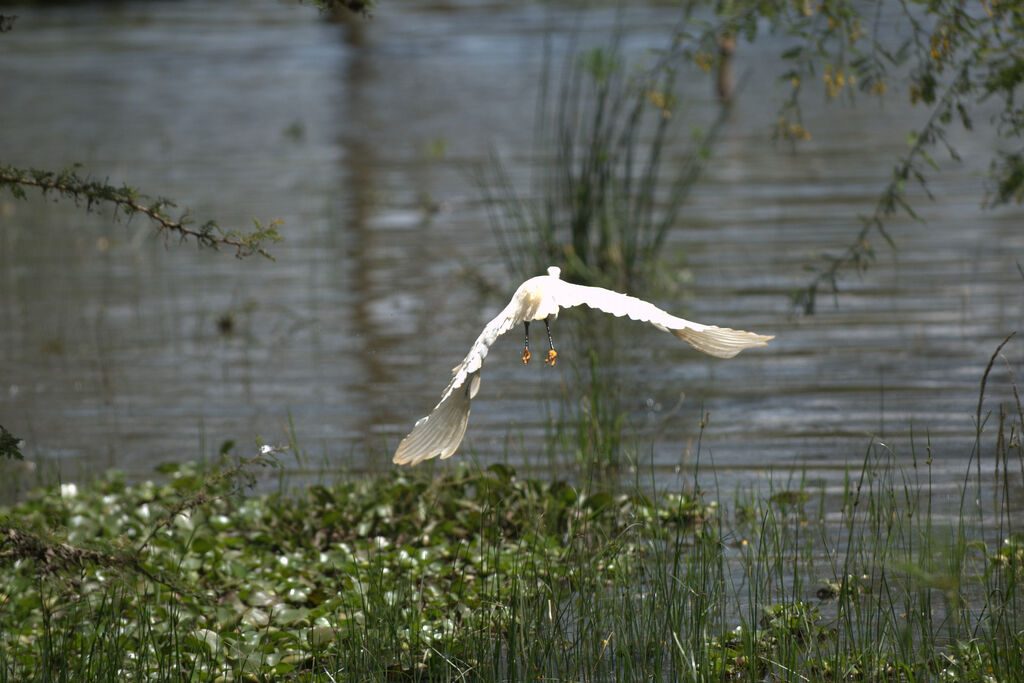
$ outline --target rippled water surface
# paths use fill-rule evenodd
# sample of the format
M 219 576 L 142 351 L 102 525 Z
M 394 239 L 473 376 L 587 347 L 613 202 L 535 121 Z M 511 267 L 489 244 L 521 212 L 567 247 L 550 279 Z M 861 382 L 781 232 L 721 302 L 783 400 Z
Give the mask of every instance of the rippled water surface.
M 309 7 L 257 0 L 236 3 L 172 2 L 22 8 L 14 31 L 1 36 L 0 162 L 57 169 L 79 162 L 85 174 L 172 198 L 202 220 L 245 229 L 252 219 L 284 219 L 285 242 L 272 248 L 277 261 L 235 259 L 156 235 L 144 220 L 112 223 L 109 214 L 88 215 L 67 201 L 0 199 L 0 423 L 26 439 L 26 452 L 55 459 L 70 471 L 116 466 L 142 477 L 161 461 L 213 454 L 222 441 L 285 440 L 290 427 L 311 459 L 330 468 L 381 469 L 413 422 L 435 404 L 451 368 L 516 286 L 503 266 L 471 168 L 496 153 L 516 181 L 534 169 L 533 120 L 547 35 L 555 46 L 579 21 L 574 11 L 520 2 L 380 3 L 372 18 L 349 26 L 326 21 Z M 817 316 L 797 315 L 788 295 L 808 280 L 804 265 L 845 245 L 874 206 L 910 130 L 926 115 L 893 97 L 882 104 L 862 96 L 853 107 L 809 98 L 804 120 L 814 137 L 795 152 L 769 139 L 782 91 L 775 84 L 780 43 L 768 41 L 739 49 L 736 67 L 747 83 L 665 252 L 687 275 L 685 288 L 657 304 L 691 319 L 778 335 L 771 345 L 725 362 L 697 354 L 655 330 L 620 320 L 608 328 L 619 349 L 614 376 L 631 419 L 639 459 L 667 472 L 694 455 L 701 414 L 711 412 L 700 453 L 718 466 L 723 487 L 794 467 L 831 482 L 879 441 L 908 458 L 912 430 L 919 459 L 931 454 L 938 486 L 959 484 L 970 452 L 979 381 L 994 347 L 1021 323 L 1024 283 L 1017 265 L 1024 254 L 1020 207 L 982 211 L 983 178 L 993 143 L 986 135 L 954 136 L 964 163 L 945 161 L 931 186 L 936 200 L 911 192 L 926 223 L 897 217 L 890 225 L 898 250 L 879 245 L 879 259 L 863 278 L 848 277 L 836 305 L 823 298 Z M 550 417 L 587 363 L 572 352 L 580 320 L 570 311 L 554 327 L 563 344 L 559 367 L 521 366 L 518 331 L 492 348 L 462 456 L 536 463 Z M 672 8 L 630 8 L 624 19 L 625 49 L 635 56 L 666 44 Z M 698 121 L 714 107 L 706 74 L 685 73 L 688 113 Z M 617 14 L 596 9 L 586 17 L 588 36 L 609 34 Z M 986 411 L 1008 396 L 1005 364 L 998 363 Z M 1019 371 L 1024 339 L 1005 348 L 1008 366 Z M 483 293 L 480 277 L 503 293 Z

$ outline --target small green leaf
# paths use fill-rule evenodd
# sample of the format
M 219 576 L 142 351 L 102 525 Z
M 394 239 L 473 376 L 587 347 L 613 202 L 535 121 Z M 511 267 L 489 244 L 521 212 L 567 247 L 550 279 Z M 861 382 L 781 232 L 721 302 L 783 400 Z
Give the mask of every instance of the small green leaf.
M 11 459 L 23 460 L 23 455 L 20 450 L 21 440 L 15 436 L 0 424 L 0 457 L 4 457 Z

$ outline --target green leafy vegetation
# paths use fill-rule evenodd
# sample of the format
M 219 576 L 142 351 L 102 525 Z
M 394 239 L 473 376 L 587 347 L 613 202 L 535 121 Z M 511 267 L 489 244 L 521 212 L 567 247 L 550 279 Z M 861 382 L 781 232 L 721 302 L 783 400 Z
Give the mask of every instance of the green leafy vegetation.
M 815 268 L 810 282 L 793 296 L 806 313 L 814 312 L 819 291 L 838 293 L 840 275 L 849 269 L 861 274 L 876 258 L 871 237 L 881 237 L 890 247 L 895 245 L 886 227 L 899 214 L 920 221 L 907 193 L 916 184 L 930 197 L 927 180 L 941 169 L 933 155 L 939 150 L 956 163 L 961 159 L 949 136 L 954 124 L 969 133 L 995 134 L 1001 144 L 993 146 L 985 204 L 991 207 L 1024 199 L 1024 175 L 1021 171 L 1021 135 L 1024 130 L 1024 111 L 1020 107 L 1018 90 L 1024 80 L 1024 63 L 1019 46 L 1024 39 L 1024 7 L 1018 2 L 969 2 L 965 0 L 901 0 L 897 2 L 807 1 L 765 3 L 754 0 L 731 0 L 718 5 L 718 22 L 712 32 L 685 34 L 693 43 L 689 53 L 696 63 L 708 68 L 723 57 L 716 54 L 715 41 L 724 36 L 754 41 L 767 32 L 782 37 L 784 68 L 778 79 L 789 91 L 775 122 L 775 138 L 798 144 L 813 137 L 800 112 L 805 98 L 819 96 L 852 104 L 858 95 L 874 98 L 903 97 L 923 108 L 922 120 L 908 124 L 909 147 L 896 156 L 890 180 L 883 186 L 874 210 L 859 217 L 860 226 L 844 250 L 827 256 Z
M 37 494 L 5 515 L 0 558 L 9 570 L 0 588 L 0 618 L 5 636 L 0 654 L 0 677 L 89 678 L 104 670 L 158 678 L 187 672 L 186 679 L 205 680 L 218 676 L 299 677 L 325 671 L 359 671 L 366 676 L 448 670 L 451 657 L 465 657 L 509 628 L 516 601 L 561 595 L 578 582 L 607 583 L 626 571 L 645 546 L 631 529 L 638 524 L 679 531 L 696 527 L 711 514 L 711 508 L 681 496 L 648 497 L 576 489 L 563 482 L 523 481 L 503 465 L 481 473 L 462 467 L 434 480 L 424 471 L 313 486 L 300 494 L 241 497 L 230 476 L 205 481 L 195 464 L 162 466 L 169 481 L 129 486 L 116 474 L 83 488 L 69 484 Z M 139 566 L 122 561 L 123 550 L 136 545 L 143 549 Z M 585 555 L 591 557 L 582 567 L 574 563 Z
M 957 493 L 933 490 L 931 443 L 922 457 L 912 437 L 906 453 L 873 441 L 839 487 L 811 484 L 798 471 L 748 487 L 720 506 L 699 483 L 706 471 L 679 478 L 637 468 L 634 481 L 597 479 L 602 469 L 579 462 L 558 468 L 563 477 L 524 477 L 502 463 L 483 470 L 465 462 L 315 483 L 256 495 L 248 492 L 256 467 L 274 465 L 280 451 L 263 446 L 250 458 L 231 461 L 232 442 L 220 447 L 221 467 L 169 463 L 158 468 L 161 481 L 130 484 L 116 473 L 82 485 L 68 483 L 32 492 L 0 516 L 0 681 L 103 680 L 205 681 L 320 680 L 844 680 L 1019 680 L 1024 674 L 1024 543 L 1016 514 L 1024 460 L 1020 439 L 1024 413 L 1013 378 L 992 422 L 993 368 L 1007 339 L 993 354 L 979 386 L 977 448 L 966 458 L 964 484 Z M 622 447 L 629 437 L 620 428 L 613 442 L 586 423 L 568 440 L 552 434 L 553 459 Z M 994 444 L 995 460 L 981 468 L 982 444 Z
M 21 440 L 0 424 L 0 458 L 23 460 L 23 455 L 20 450 Z
M 525 479 L 506 465 L 406 469 L 259 495 L 242 493 L 245 468 L 270 462 L 266 452 L 216 473 L 191 463 L 161 466 L 162 481 L 130 484 L 114 473 L 90 484 L 60 486 L 35 492 L 0 515 L 0 680 L 137 680 L 616 680 L 646 678 L 673 680 L 1013 680 L 1024 674 L 1024 544 L 1012 518 L 1013 465 L 1020 465 L 1018 415 L 1001 421 L 1002 463 L 991 508 L 977 514 L 969 506 L 951 517 L 930 488 L 930 462 L 872 445 L 834 502 L 799 480 L 747 491 L 723 509 L 696 486 L 691 494 L 643 483 Z

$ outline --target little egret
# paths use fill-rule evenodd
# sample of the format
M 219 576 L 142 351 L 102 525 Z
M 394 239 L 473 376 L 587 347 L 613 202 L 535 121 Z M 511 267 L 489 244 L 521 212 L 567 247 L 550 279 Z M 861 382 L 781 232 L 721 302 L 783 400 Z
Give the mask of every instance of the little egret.
M 393 463 L 414 465 L 433 457 L 448 458 L 457 451 L 467 428 L 471 401 L 479 391 L 481 367 L 490 347 L 497 338 L 522 322 L 525 326 L 526 338 L 522 360 L 526 364 L 531 356 L 529 349 L 529 325 L 531 321 L 544 320 L 550 348 L 544 363 L 554 367 L 557 356 L 548 325 L 550 320 L 557 318 L 560 309 L 583 305 L 617 316 L 650 323 L 660 330 L 667 331 L 701 351 L 720 358 L 731 358 L 746 348 L 763 346 L 773 337 L 749 332 L 696 323 L 674 316 L 641 299 L 598 287 L 577 285 L 561 280 L 559 267 L 548 267 L 547 275 L 534 277 L 521 284 L 506 307 L 487 324 L 461 363 L 453 369 L 453 377 L 431 413 L 416 422 L 413 429 L 400 443 L 393 458 Z

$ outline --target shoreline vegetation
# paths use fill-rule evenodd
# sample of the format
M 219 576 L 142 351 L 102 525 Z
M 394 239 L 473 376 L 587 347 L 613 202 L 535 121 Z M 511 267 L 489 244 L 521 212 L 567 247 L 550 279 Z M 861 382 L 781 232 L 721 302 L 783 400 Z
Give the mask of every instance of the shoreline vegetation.
M 829 494 L 797 478 L 782 488 L 773 483 L 734 495 L 702 490 L 695 470 L 686 490 L 659 490 L 656 474 L 636 467 L 633 482 L 623 483 L 621 468 L 576 466 L 560 478 L 522 476 L 503 463 L 483 468 L 470 461 L 290 487 L 282 473 L 278 492 L 248 493 L 255 467 L 274 465 L 282 451 L 264 447 L 246 461 L 222 452 L 220 465 L 169 464 L 158 467 L 162 480 L 129 484 L 116 472 L 87 484 L 66 483 L 34 491 L 0 516 L 0 681 L 108 680 L 203 681 L 326 680 L 1017 680 L 1024 677 L 1024 536 L 1018 526 L 1024 467 L 1020 438 L 1024 417 L 1016 387 L 989 420 L 981 411 L 996 351 L 982 379 L 975 450 L 966 460 L 959 500 L 932 488 L 930 449 L 900 454 L 875 441 L 849 469 L 841 492 Z

